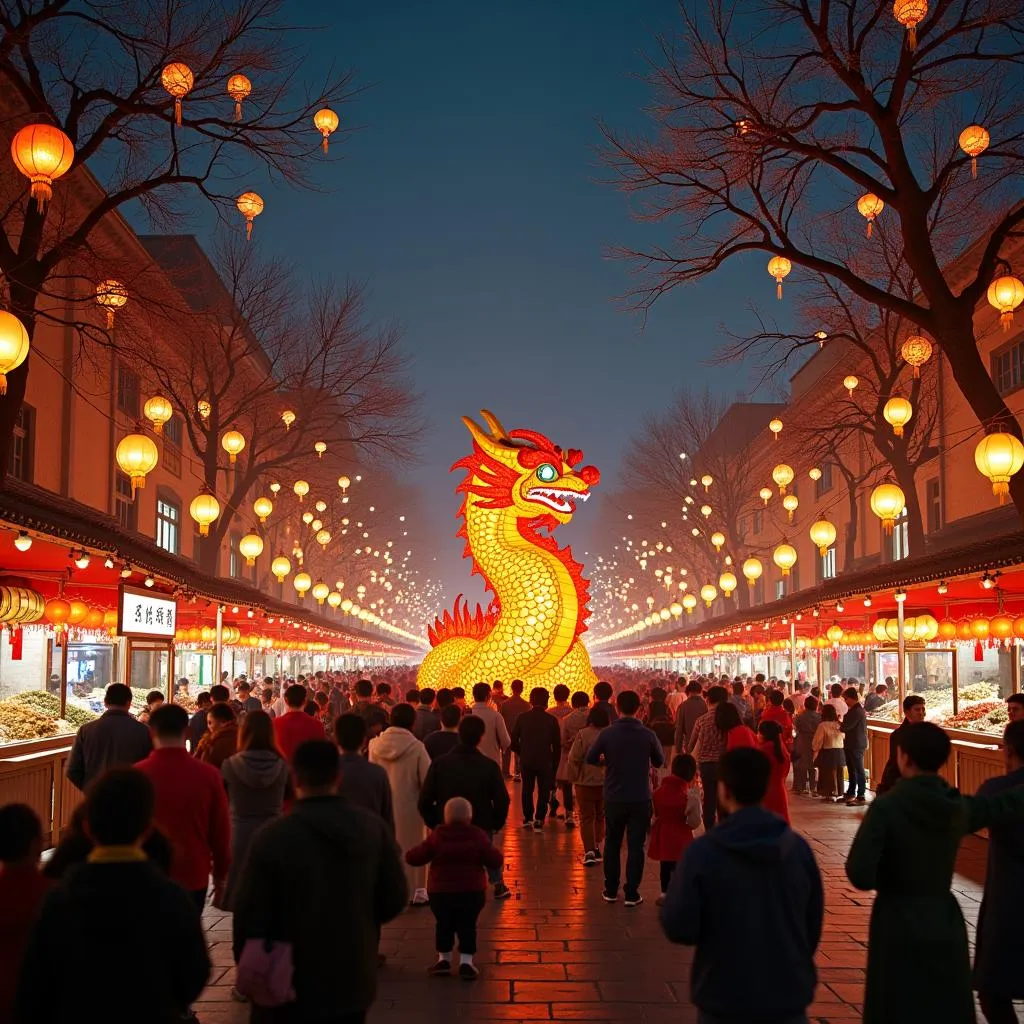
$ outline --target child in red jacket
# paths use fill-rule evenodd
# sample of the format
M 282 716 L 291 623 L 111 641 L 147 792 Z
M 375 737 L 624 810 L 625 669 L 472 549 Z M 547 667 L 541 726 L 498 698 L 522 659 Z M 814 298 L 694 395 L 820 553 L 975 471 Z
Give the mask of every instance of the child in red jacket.
M 670 773 L 653 793 L 655 820 L 651 831 L 648 853 L 649 858 L 660 861 L 660 877 L 661 893 L 657 901 L 658 906 L 664 903 L 672 874 L 682 854 L 693 839 L 693 830 L 701 825 L 701 797 L 698 789 L 693 783 L 697 769 L 696 760 L 690 754 L 679 754 L 673 760 Z
M 472 807 L 467 799 L 456 797 L 447 801 L 444 810 L 444 824 L 434 829 L 423 843 L 406 852 L 406 862 L 414 867 L 430 864 L 427 887 L 430 906 L 436 921 L 435 935 L 438 960 L 427 969 L 431 976 L 450 976 L 456 936 L 460 955 L 459 976 L 468 981 L 476 980 L 480 973 L 472 962 L 476 949 L 476 921 L 484 905 L 487 882 L 486 868 L 498 869 L 503 861 L 503 855 L 491 842 L 486 832 L 472 824 Z

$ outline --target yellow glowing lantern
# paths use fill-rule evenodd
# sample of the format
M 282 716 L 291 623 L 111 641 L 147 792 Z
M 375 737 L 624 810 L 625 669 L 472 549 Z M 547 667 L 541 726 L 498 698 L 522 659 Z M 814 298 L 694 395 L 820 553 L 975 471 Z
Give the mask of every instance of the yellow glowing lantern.
M 209 526 L 219 517 L 221 509 L 219 502 L 211 493 L 204 491 L 195 497 L 190 504 L 190 515 L 199 527 L 200 536 L 209 536 Z
M 907 338 L 901 347 L 901 355 L 905 362 L 913 367 L 913 378 L 920 378 L 920 368 L 932 355 L 932 344 L 924 336 L 914 335 Z
M 318 604 L 322 605 L 330 592 L 330 589 L 328 585 L 322 581 L 318 581 L 312 588 L 312 593 Z
M 1008 331 L 1013 318 L 1013 313 L 1024 301 L 1024 282 L 1014 276 L 1006 275 L 995 279 L 989 286 L 987 293 L 988 302 L 1000 313 L 1000 322 L 1003 331 Z
M 259 519 L 260 523 L 266 523 L 267 519 L 273 511 L 273 504 L 269 499 L 264 496 L 260 496 L 253 502 L 253 511 Z
M 850 397 L 852 398 L 855 390 L 859 384 L 859 378 L 855 375 L 850 374 L 845 377 L 843 381 L 843 387 L 847 389 Z
M 337 114 L 329 108 L 324 107 L 315 113 L 313 118 L 315 126 L 322 136 L 322 149 L 325 154 L 328 153 L 328 144 L 329 136 L 339 127 L 339 119 Z
M 767 266 L 768 273 L 777 281 L 777 299 L 782 300 L 782 283 L 784 278 L 789 275 L 792 269 L 792 265 L 789 259 L 781 256 L 774 256 L 769 262 Z
M 347 491 L 348 487 L 351 485 L 351 481 L 349 477 L 344 475 L 338 478 L 338 486 L 343 492 Z
M 255 560 L 263 551 L 264 547 L 264 543 L 261 537 L 254 533 L 250 533 L 242 537 L 238 543 L 238 551 L 246 558 L 246 565 L 251 567 L 255 564 Z
M 776 547 L 773 552 L 773 560 L 780 569 L 784 577 L 790 575 L 790 571 L 797 560 L 797 550 L 785 541 Z
M 907 28 L 907 39 L 909 49 L 914 50 L 917 44 L 916 26 L 928 15 L 928 5 L 926 0 L 895 0 L 893 7 L 894 16 L 898 23 Z
M 164 67 L 161 74 L 161 83 L 166 92 L 174 98 L 175 103 L 174 107 L 175 123 L 180 126 L 182 122 L 182 98 L 192 89 L 194 82 L 194 77 L 190 68 L 182 62 L 171 62 Z
M 6 375 L 22 364 L 29 354 L 30 342 L 28 334 L 23 324 L 14 314 L 0 309 L 0 396 L 7 393 Z
M 293 486 L 293 490 L 300 502 L 302 501 L 309 492 L 310 486 L 308 482 L 304 480 L 297 480 Z
M 985 617 L 974 617 L 970 622 L 970 631 L 974 638 L 978 640 L 984 640 L 988 638 L 990 633 L 990 626 L 989 619 Z
M 990 620 L 989 625 L 990 634 L 993 638 L 1002 640 L 1011 638 L 1013 635 L 1013 619 L 1005 615 L 997 615 Z
M 336 591 L 331 591 L 328 595 L 326 599 L 328 605 L 333 608 L 336 609 L 342 604 L 342 595 Z
M 721 550 L 725 543 L 725 535 L 719 531 L 712 533 L 710 540 L 716 551 L 721 551 Z
M 877 196 L 872 193 L 867 193 L 860 198 L 857 203 L 858 212 L 867 219 L 867 227 L 866 234 L 869 239 L 872 235 L 873 223 L 876 217 L 881 213 L 884 208 L 884 202 Z
M 247 240 L 251 239 L 254 219 L 264 211 L 264 201 L 260 195 L 251 190 L 240 195 L 236 201 L 236 206 L 245 219 L 246 223 L 246 234 Z
M 742 569 L 743 574 L 746 578 L 750 587 L 754 586 L 756 582 L 761 576 L 763 572 L 763 566 L 760 560 L 755 557 L 749 557 L 743 562 Z
M 713 511 L 712 507 L 706 504 L 702 505 L 700 510 L 702 515 L 706 518 L 710 517 Z
M 788 521 L 793 522 L 794 514 L 799 505 L 799 500 L 797 496 L 793 494 L 789 494 L 784 497 L 782 504 L 788 514 Z
M 684 608 L 679 602 L 672 602 L 669 607 L 670 612 L 673 617 L 678 618 L 683 614 Z
M 352 600 L 347 598 L 341 602 L 340 608 L 343 613 L 347 614 L 351 611 L 354 606 Z
M 886 534 L 892 534 L 896 518 L 901 514 L 905 504 L 905 495 L 901 488 L 893 483 L 883 483 L 874 488 L 870 497 L 870 505 L 873 512 L 882 522 L 883 528 Z
M 315 504 L 315 508 L 318 513 L 322 513 L 326 511 L 327 506 L 326 502 L 322 500 L 318 500 Z
M 290 409 L 282 412 L 281 419 L 285 426 L 286 430 L 296 421 L 296 413 Z
M 759 496 L 763 501 L 765 506 L 767 506 L 773 494 L 772 490 L 767 487 L 762 487 L 759 492 Z
M 234 74 L 229 77 L 227 85 L 227 91 L 230 97 L 235 101 L 234 114 L 234 121 L 240 121 L 242 116 L 242 102 L 250 95 L 252 88 L 251 82 L 244 74 Z
M 1024 465 L 1024 444 L 1014 435 L 1003 432 L 996 432 L 985 436 L 977 445 L 974 456 L 977 469 L 991 481 L 993 494 L 997 497 L 999 504 L 1004 504 L 1009 491 L 1009 481 Z
M 808 475 L 811 480 L 815 482 L 819 481 L 822 477 L 822 472 L 820 468 L 816 467 L 813 467 L 808 471 Z
M 222 438 L 221 443 L 222 448 L 228 453 L 230 463 L 234 464 L 238 456 L 247 444 L 244 437 L 239 431 L 231 430 L 225 433 Z
M 902 437 L 904 433 L 904 426 L 912 418 L 913 408 L 909 400 L 900 396 L 896 396 L 889 399 L 883 407 L 883 416 L 892 427 L 895 436 Z
M 12 159 L 19 172 L 30 180 L 30 196 L 36 200 L 37 207 L 41 212 L 52 196 L 52 183 L 70 169 L 75 156 L 74 147 L 69 137 L 57 127 L 46 124 L 31 124 L 22 128 L 14 135 L 11 145 Z
M 787 464 L 782 463 L 775 466 L 772 471 L 772 478 L 778 486 L 780 495 L 785 496 L 787 492 L 786 488 L 793 480 L 795 475 L 793 469 Z
M 660 620 L 664 622 L 664 621 L 668 621 L 671 617 L 671 611 L 667 608 L 663 608 L 657 613 Z
M 279 583 L 282 583 L 291 570 L 291 564 L 288 558 L 284 556 L 276 556 L 271 563 L 271 570 Z
M 313 522 L 314 518 L 314 514 L 309 511 L 305 511 L 302 516 L 302 520 L 304 524 L 309 525 Z
M 937 635 L 940 639 L 947 640 L 952 640 L 956 638 L 957 634 L 956 622 L 949 618 L 945 618 L 938 623 Z
M 146 476 L 158 465 L 158 450 L 151 438 L 139 433 L 132 433 L 127 435 L 118 443 L 115 454 L 116 460 L 122 472 L 130 477 L 132 494 L 134 496 L 137 488 L 144 488 Z
M 842 641 L 844 634 L 843 630 L 838 624 L 834 624 L 826 630 L 826 636 L 833 646 L 837 646 Z
M 733 592 L 737 586 L 737 579 L 734 573 L 727 571 L 721 574 L 719 580 L 719 586 L 727 598 L 731 597 Z
M 783 428 L 783 424 L 781 420 L 782 419 L 774 418 L 768 424 L 769 429 L 774 436 L 774 439 L 777 441 Z
M 115 312 L 126 304 L 128 300 L 127 290 L 123 283 L 114 279 L 108 279 L 100 282 L 95 286 L 96 303 L 106 309 L 106 324 L 107 330 L 113 329 Z
M 316 534 L 316 540 L 325 549 L 332 537 L 330 531 L 326 529 L 320 529 Z
M 143 408 L 143 414 L 151 423 L 156 434 L 162 434 L 163 425 L 173 417 L 173 408 L 170 401 L 162 396 L 158 395 L 148 399 Z
M 973 124 L 968 126 L 961 132 L 958 140 L 961 149 L 971 157 L 971 166 L 972 178 L 977 178 L 977 157 L 988 148 L 990 141 L 989 132 L 982 126 Z
M 837 536 L 836 526 L 826 519 L 822 518 L 813 523 L 809 530 L 810 540 L 818 547 L 820 555 L 824 557 L 831 546 L 835 543 Z
M 935 639 L 938 633 L 938 621 L 931 615 L 926 613 L 916 617 L 915 632 L 914 639 L 918 640 L 929 641 Z M 1012 620 L 1003 617 L 1008 624 L 1010 632 L 1004 635 L 1008 636 L 1012 635 Z M 992 619 L 993 625 L 996 620 Z
M 872 634 L 876 640 L 882 643 L 886 643 L 888 639 L 887 622 L 887 618 L 880 618 L 873 623 L 872 630 Z M 955 632 L 955 624 L 954 626 L 954 634 Z
M 713 602 L 718 597 L 718 591 L 716 587 L 710 583 L 702 586 L 700 592 L 701 599 L 705 601 L 706 606 L 710 608 Z
M 701 478 L 701 482 L 706 492 L 708 491 L 713 482 L 713 477 L 709 474 L 704 474 Z
M 293 586 L 297 593 L 300 601 L 302 600 L 305 594 L 312 587 L 312 580 L 309 574 L 305 572 L 300 572 L 293 578 Z

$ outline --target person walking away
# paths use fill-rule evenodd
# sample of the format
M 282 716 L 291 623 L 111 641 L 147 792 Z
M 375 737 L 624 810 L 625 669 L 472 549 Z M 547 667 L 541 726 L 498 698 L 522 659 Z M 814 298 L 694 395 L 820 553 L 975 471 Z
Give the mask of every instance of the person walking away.
M 512 733 L 511 748 L 518 755 L 522 776 L 521 802 L 524 820 L 522 827 L 542 831 L 552 792 L 561 750 L 561 735 L 558 721 L 546 711 L 550 694 L 544 687 L 534 687 L 530 694 L 530 710 L 519 716 Z
M 273 688 L 269 686 L 262 689 L 261 700 L 261 708 L 272 720 L 277 716 L 273 708 L 275 700 Z
M 559 762 L 555 775 L 556 785 L 562 795 L 562 803 L 567 808 L 566 827 L 570 829 L 575 828 L 577 823 L 573 813 L 579 811 L 575 798 L 575 788 L 568 771 L 568 756 L 576 736 L 586 725 L 590 700 L 588 694 L 581 690 L 571 695 L 569 713 L 559 720 L 561 742 Z
M 708 711 L 696 721 L 693 731 L 687 742 L 687 750 L 697 762 L 703 789 L 702 820 L 705 830 L 712 828 L 717 820 L 717 782 L 718 764 L 726 748 L 726 736 L 716 725 L 716 714 L 718 706 L 727 701 L 727 691 L 721 686 L 713 686 L 708 690 L 707 699 Z
M 239 732 L 235 713 L 230 704 L 217 704 L 210 708 L 207 720 L 208 727 L 201 740 L 195 754 L 197 759 L 219 770 L 227 758 L 233 756 L 239 748 Z
M 494 760 L 481 753 L 479 748 L 487 727 L 485 720 L 476 715 L 468 715 L 461 720 L 458 728 L 459 744 L 453 751 L 431 762 L 421 793 L 418 807 L 421 817 L 428 828 L 432 829 L 441 824 L 445 807 L 449 800 L 458 797 L 468 799 L 472 808 L 472 823 L 486 832 L 491 841 L 505 826 L 510 805 L 510 799 L 499 767 Z M 501 864 L 487 869 L 488 879 L 493 886 L 494 898 L 500 900 L 510 898 L 511 892 L 504 880 Z
M 588 764 L 586 758 L 591 746 L 600 734 L 609 724 L 606 708 L 596 706 L 589 710 L 585 727 L 576 734 L 567 757 L 567 772 L 575 790 L 575 799 L 579 810 L 581 838 L 584 852 L 582 862 L 585 867 L 591 867 L 602 860 L 602 848 L 605 830 L 604 793 L 605 772 L 603 768 Z
M 912 694 L 905 697 L 902 703 L 904 717 L 902 723 L 890 733 L 889 742 L 889 755 L 880 777 L 875 786 L 876 797 L 890 791 L 900 777 L 897 756 L 899 737 L 903 728 L 909 724 L 925 721 L 926 705 L 925 698 L 916 694 Z
M 502 765 L 503 773 L 506 778 L 513 777 L 516 782 L 520 781 L 521 775 L 519 756 L 515 755 L 513 765 L 513 753 L 511 747 L 511 736 L 520 715 L 529 710 L 530 705 L 522 697 L 524 687 L 523 680 L 512 680 L 510 687 L 511 694 L 499 707 L 499 712 L 504 721 L 508 733 L 510 737 L 510 746 L 504 751 Z
M 74 739 L 66 770 L 68 781 L 82 792 L 107 768 L 135 764 L 148 756 L 152 749 L 149 729 L 131 715 L 132 690 L 124 684 L 116 683 L 107 687 L 104 697 L 105 712 L 98 718 L 81 726 Z
M 608 714 L 609 719 L 609 723 L 613 723 L 617 720 L 618 716 L 616 709 L 611 702 L 614 693 L 612 685 L 605 681 L 599 681 L 595 685 L 593 690 L 595 705 L 600 704 L 604 706 Z
M 684 677 L 680 676 L 675 680 L 672 691 L 668 695 L 666 701 L 674 722 L 676 719 L 679 708 L 686 698 L 686 681 Z
M 744 693 L 744 683 L 738 678 L 731 683 L 731 693 L 729 700 L 738 710 L 742 724 L 752 729 L 754 724 L 754 714 L 752 705 Z
M 463 717 L 458 708 L 451 704 L 440 712 L 441 730 L 429 734 L 425 739 L 424 744 L 431 761 L 452 751 L 459 743 L 458 727 Z
M 0 1024 L 14 1024 L 14 1001 L 18 974 L 31 930 L 51 881 L 40 871 L 40 856 L 42 852 L 42 828 L 37 814 L 28 805 L 13 803 L 0 808 L 0 906 L 3 910 L 0 920 Z
M 840 729 L 844 738 L 843 750 L 848 773 L 848 786 L 845 799 L 846 806 L 866 804 L 866 778 L 864 759 L 867 746 L 867 718 L 856 687 L 848 687 L 843 695 L 848 709 L 840 724 Z
M 434 690 L 430 688 L 425 688 L 419 692 L 418 699 L 419 703 L 415 710 L 415 721 L 412 731 L 414 736 L 421 741 L 425 740 L 428 735 L 441 729 L 440 712 L 434 709 L 434 704 L 436 695 Z
M 575 828 L 573 792 L 571 785 L 558 777 L 563 757 L 560 753 L 559 764 L 556 768 L 549 808 L 551 817 L 564 820 L 568 829 Z M 561 734 L 563 721 L 574 711 L 570 704 L 570 691 L 567 685 L 557 684 L 552 692 L 556 705 L 548 709 L 550 714 L 558 720 Z
M 672 879 L 659 919 L 669 942 L 696 947 L 691 971 L 690 998 L 698 1009 L 699 1024 L 805 1024 L 807 1008 L 814 999 L 817 980 L 814 959 L 822 931 L 824 900 L 820 871 L 808 843 L 777 816 L 760 806 L 768 787 L 771 767 L 760 750 L 741 748 L 725 753 L 720 764 L 718 800 L 728 815 L 686 849 Z M 904 961 L 895 963 L 905 975 Z M 890 1022 L 904 1020 L 894 1015 Z
M 378 703 L 373 700 L 373 683 L 369 680 L 361 679 L 356 682 L 355 689 L 356 700 L 352 708 L 352 712 L 364 718 L 368 727 L 368 734 L 371 739 L 376 737 L 388 726 L 389 718 L 388 711 Z
M 803 705 L 804 709 L 794 720 L 795 739 L 793 753 L 793 793 L 812 795 L 816 792 L 816 770 L 814 766 L 813 740 L 821 721 L 821 716 L 817 709 L 818 703 L 815 697 L 809 696 L 804 699 Z
M 230 819 L 227 797 L 221 772 L 189 755 L 185 748 L 188 714 L 178 705 L 166 704 L 153 713 L 150 725 L 155 750 L 136 767 L 149 779 L 155 794 L 153 818 L 158 828 L 173 842 L 173 852 L 170 877 L 188 892 L 200 914 L 204 906 L 211 874 L 214 882 L 214 903 L 219 906 L 222 902 L 231 861 Z
M 674 755 L 675 725 L 667 703 L 665 690 L 657 686 L 651 690 L 651 704 L 644 724 L 654 732 L 657 737 L 665 755 L 665 764 L 659 771 L 659 779 L 664 778 L 670 769 L 670 765 Z
M 500 708 L 508 696 L 504 693 L 504 685 L 502 680 L 495 680 L 492 687 L 491 697 L 491 701 L 496 708 Z
M 660 876 L 660 894 L 656 903 L 660 906 L 664 904 L 672 874 L 680 858 L 693 839 L 693 830 L 701 824 L 701 802 L 698 790 L 693 784 L 697 771 L 697 763 L 691 755 L 679 754 L 673 759 L 671 772 L 653 792 L 654 817 L 648 849 L 648 857 L 659 862 Z
M 758 742 L 756 733 L 742 722 L 739 710 L 736 705 L 731 699 L 719 701 L 715 709 L 715 725 L 718 731 L 726 736 L 726 751 L 740 747 L 755 747 Z
M 198 748 L 200 742 L 208 727 L 207 719 L 209 709 L 212 705 L 212 699 L 209 691 L 200 691 L 196 698 L 196 711 L 190 716 L 187 738 L 189 751 L 194 755 Z
M 821 721 L 812 740 L 812 751 L 814 755 L 814 765 L 818 771 L 818 795 L 827 802 L 843 801 L 843 767 L 844 763 L 843 746 L 844 740 L 834 705 L 827 703 L 821 706 Z
M 607 838 L 604 853 L 604 901 L 617 901 L 621 866 L 621 847 L 625 837 L 627 851 L 624 904 L 633 908 L 644 902 L 639 890 L 644 868 L 644 846 L 651 819 L 651 768 L 659 769 L 664 762 L 664 754 L 656 736 L 635 718 L 640 706 L 640 697 L 635 691 L 625 690 L 618 695 L 617 705 L 620 718 L 597 736 L 586 755 L 586 763 L 595 766 L 603 763 L 605 769 L 604 796 Z
M 147 859 L 141 845 L 154 820 L 154 789 L 148 778 L 137 768 L 113 768 L 92 783 L 86 802 L 87 830 L 96 842 L 87 862 L 79 865 L 47 894 L 29 939 L 17 984 L 15 1019 L 21 1024 L 50 1024 L 57 1021 L 101 1021 L 105 1024 L 179 1024 L 211 976 L 211 966 L 198 910 L 190 896 Z M 114 984 L 97 983 L 97 964 L 122 967 Z M 142 954 L 155 957 L 156 970 L 123 970 Z M 154 713 L 151 728 L 160 715 L 181 711 L 183 744 L 187 715 L 179 706 L 166 704 Z M 213 773 L 213 769 L 195 762 L 181 745 L 182 759 L 194 768 Z M 76 947 L 89 955 L 68 955 L 71 935 Z M 54 964 L 60 964 L 60 981 L 55 985 Z
M 236 959 L 244 966 L 249 942 L 261 951 L 267 941 L 289 945 L 293 964 L 294 1001 L 276 1009 L 252 1005 L 251 1024 L 296 1024 L 315 1021 L 336 1024 L 362 1024 L 376 996 L 380 928 L 399 914 L 409 897 L 400 853 L 390 830 L 382 819 L 337 795 L 340 760 L 336 746 L 327 740 L 307 741 L 296 750 L 292 768 L 296 797 L 291 813 L 266 825 L 253 838 L 240 880 L 233 920 L 233 951 Z
M 503 717 L 496 706 L 491 703 L 491 688 L 485 683 L 476 683 L 472 690 L 473 702 L 467 714 L 478 716 L 485 722 L 485 730 L 479 746 L 480 752 L 493 760 L 501 767 L 504 754 L 510 748 L 511 738 Z
M 281 816 L 289 780 L 289 768 L 275 744 L 272 720 L 263 710 L 247 712 L 239 734 L 238 751 L 224 760 L 220 767 L 227 791 L 231 824 L 231 863 L 222 909 L 232 910 L 242 866 L 253 836 L 262 825 Z
M 418 801 L 431 762 L 424 745 L 412 734 L 416 714 L 411 705 L 403 703 L 395 706 L 391 714 L 391 726 L 379 736 L 370 740 L 368 754 L 370 762 L 381 766 L 387 774 L 391 789 L 395 823 L 395 837 L 402 853 L 423 842 L 424 826 L 418 808 Z M 412 905 L 419 906 L 428 904 L 428 896 L 425 886 L 425 872 L 421 869 L 406 865 L 405 870 Z
M 243 679 L 238 685 L 237 689 L 238 699 L 241 705 L 241 717 L 252 711 L 256 711 L 261 710 L 261 702 L 259 698 L 252 693 L 252 686 L 248 681 Z
M 877 892 L 870 916 L 867 971 L 863 1013 L 864 1024 L 914 1024 L 941 1021 L 945 1024 L 970 1024 L 975 1018 L 968 940 L 963 915 L 950 889 L 959 845 L 965 835 L 988 826 L 1024 822 L 1024 790 L 1013 787 L 989 797 L 965 797 L 938 775 L 950 755 L 951 743 L 945 732 L 930 722 L 913 723 L 901 731 L 897 755 L 901 778 L 892 790 L 870 804 L 851 845 L 845 865 L 847 878 L 856 889 Z M 929 964 L 928 985 L 907 986 L 906 965 Z
M 779 725 L 783 744 L 788 748 L 792 747 L 793 735 L 793 718 L 789 711 L 785 709 L 784 705 L 786 698 L 784 691 L 780 689 L 773 689 L 768 695 L 767 705 L 760 717 L 759 722 L 766 721 L 772 721 Z
M 708 712 L 708 706 L 703 696 L 703 691 L 700 683 L 695 680 L 686 685 L 686 699 L 680 703 L 675 720 L 676 729 L 673 747 L 676 752 L 690 752 L 688 743 L 693 733 L 696 722 Z
M 387 772 L 378 764 L 371 764 L 363 752 L 367 739 L 367 724 L 364 718 L 351 712 L 342 715 L 334 722 L 334 737 L 341 754 L 339 763 L 341 774 L 337 794 L 353 805 L 360 807 L 382 818 L 394 835 L 395 827 L 392 792 Z
M 276 743 L 287 763 L 291 765 L 296 751 L 301 744 L 310 740 L 324 739 L 325 735 L 323 727 L 319 720 L 304 713 L 307 696 L 305 686 L 295 683 L 288 686 L 284 693 L 286 712 L 274 719 L 272 724 Z
M 781 730 L 777 722 L 761 719 L 758 730 L 759 743 L 757 747 L 767 758 L 771 768 L 767 790 L 762 800 L 762 807 L 778 815 L 788 824 L 790 820 L 786 782 L 791 765 L 790 753 L 783 742 Z
M 473 809 L 469 801 L 461 797 L 453 797 L 446 802 L 443 810 L 444 822 L 433 829 L 424 842 L 406 853 L 406 862 L 415 866 L 429 865 L 428 888 L 431 909 L 436 920 L 435 937 L 437 959 L 427 970 L 431 976 L 451 975 L 456 938 L 458 942 L 460 958 L 458 976 L 470 982 L 479 978 L 479 971 L 473 961 L 477 948 L 477 920 L 484 905 L 488 871 L 499 870 L 504 860 L 485 831 L 472 823 Z
M 1024 999 L 1024 979 L 1020 966 L 1024 959 L 1024 940 L 1019 923 L 1019 910 L 1024 900 L 1024 878 L 1019 867 L 1024 861 L 1024 822 L 993 824 L 989 830 L 988 854 L 984 893 L 977 921 L 973 985 L 978 994 L 983 1015 L 989 1024 L 1017 1024 L 1012 1001 Z M 1011 789 L 1024 787 L 1024 721 L 1010 722 L 1004 731 L 1003 750 L 1006 775 L 984 781 L 978 790 L 978 796 L 991 797 Z

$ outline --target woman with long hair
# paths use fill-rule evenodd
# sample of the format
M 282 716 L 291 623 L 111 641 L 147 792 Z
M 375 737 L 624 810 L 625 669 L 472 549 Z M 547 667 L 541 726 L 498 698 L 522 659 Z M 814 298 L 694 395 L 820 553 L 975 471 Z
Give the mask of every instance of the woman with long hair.
M 726 700 L 718 704 L 715 711 L 715 727 L 726 736 L 726 751 L 742 747 L 756 747 L 758 743 L 755 733 L 747 726 L 743 724 L 737 706 L 730 701 Z
M 760 742 L 756 748 L 767 756 L 771 766 L 768 788 L 763 801 L 763 806 L 781 817 L 788 823 L 790 819 L 786 783 L 791 764 L 791 757 L 788 749 L 782 740 L 782 730 L 778 723 L 773 721 L 761 721 L 758 731 Z

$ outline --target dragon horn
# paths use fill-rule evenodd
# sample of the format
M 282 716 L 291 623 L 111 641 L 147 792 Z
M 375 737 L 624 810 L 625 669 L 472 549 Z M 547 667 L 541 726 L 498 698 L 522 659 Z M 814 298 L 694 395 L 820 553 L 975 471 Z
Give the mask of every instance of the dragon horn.
M 501 444 L 499 439 L 491 436 L 485 432 L 470 418 L 463 416 L 462 421 L 470 432 L 474 440 L 481 450 L 494 459 L 511 468 L 515 468 L 517 464 L 517 454 L 514 448 Z
M 491 436 L 496 440 L 504 440 L 508 438 L 508 434 L 494 414 L 486 410 L 481 410 L 481 414 L 491 431 Z

